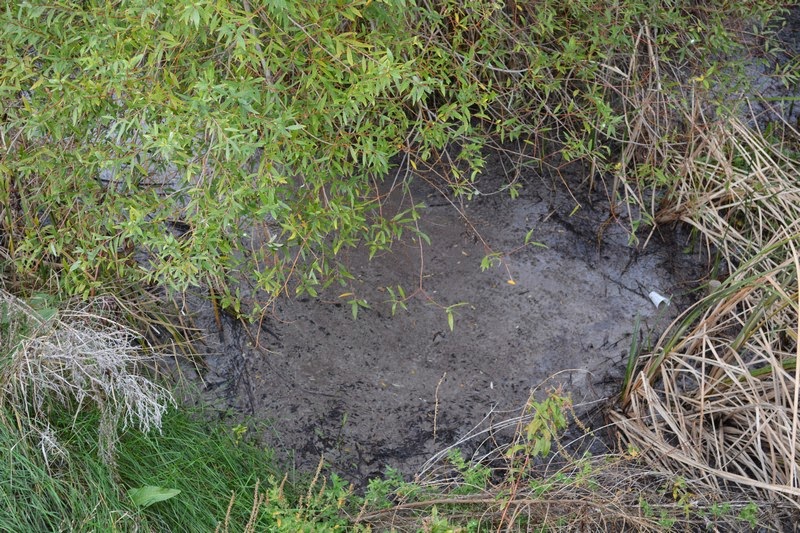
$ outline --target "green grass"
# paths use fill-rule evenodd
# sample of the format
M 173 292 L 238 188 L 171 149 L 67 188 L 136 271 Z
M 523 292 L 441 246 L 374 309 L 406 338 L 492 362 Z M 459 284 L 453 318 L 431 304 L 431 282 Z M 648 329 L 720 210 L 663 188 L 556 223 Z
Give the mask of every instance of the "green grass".
M 248 497 L 237 499 L 231 513 L 231 523 L 239 525 L 233 530 L 240 530 L 249 518 L 251 505 L 247 501 L 252 495 L 257 482 L 271 486 L 278 475 L 273 468 L 270 454 L 262 448 L 246 442 L 235 444 L 233 434 L 221 427 L 207 428 L 208 423 L 193 419 L 191 415 L 175 413 L 164 425 L 163 435 L 147 437 L 139 432 L 132 433 L 121 443 L 118 461 L 119 475 L 125 485 L 129 487 L 152 485 L 182 490 L 179 495 L 167 501 L 153 505 L 146 512 L 148 519 L 168 525 L 183 525 L 186 530 L 209 531 L 225 518 L 231 492 Z
M 65 301 L 45 314 L 0 288 L 0 450 L 4 456 L 0 465 L 0 531 L 291 531 L 337 527 L 345 523 L 342 509 L 351 502 L 351 488 L 335 476 L 298 480 L 299 490 L 275 465 L 270 451 L 245 438 L 241 426 L 229 428 L 198 408 L 176 408 L 171 394 L 153 379 L 147 368 L 154 357 L 135 347 L 135 333 L 107 317 L 108 309 L 94 313 Z
M 122 325 L 66 308 L 44 315 L 11 295 L 0 290 L 0 471 L 0 531 L 286 531 L 336 529 L 346 524 L 343 507 L 358 505 L 348 484 L 333 475 L 326 477 L 317 472 L 312 479 L 291 480 L 275 467 L 271 452 L 244 437 L 241 427 L 228 428 L 197 409 L 170 409 L 172 397 L 142 373 L 145 355 L 134 348 Z M 160 497 L 156 502 L 135 502 L 130 493 L 139 489 L 152 494 L 154 487 Z M 157 410 L 158 417 L 146 418 Z
M 213 531 L 228 518 L 230 531 L 243 531 L 250 518 L 256 484 L 271 496 L 270 511 L 259 513 L 258 529 L 278 527 L 277 520 L 298 501 L 289 485 L 281 482 L 283 476 L 274 469 L 270 452 L 247 441 L 236 442 L 232 431 L 201 420 L 195 413 L 172 410 L 164 420 L 163 433 L 146 435 L 138 431 L 127 431 L 117 446 L 116 468 L 106 465 L 99 457 L 97 443 L 97 424 L 100 417 L 95 413 L 84 414 L 74 423 L 66 417 L 57 432 L 69 455 L 67 460 L 57 460 L 48 467 L 43 460 L 40 452 L 7 423 L 0 424 L 0 446 L 4 456 L 0 462 L 0 531 L 98 530 Z M 149 485 L 181 490 L 177 496 L 138 510 L 126 495 L 129 489 Z M 334 517 L 325 517 L 326 522 L 335 523 Z M 237 496 L 228 510 L 232 493 Z

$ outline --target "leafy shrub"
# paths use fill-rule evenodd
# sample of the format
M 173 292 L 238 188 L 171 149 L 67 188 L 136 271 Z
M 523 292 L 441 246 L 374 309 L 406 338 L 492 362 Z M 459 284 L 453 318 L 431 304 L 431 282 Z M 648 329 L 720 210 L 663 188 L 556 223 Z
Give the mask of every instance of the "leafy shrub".
M 250 3 L 124 0 L 120 2 L 23 2 L 7 6 L 0 16 L 0 41 L 6 44 L 0 64 L 0 140 L 4 150 L 0 166 L 0 238 L 19 277 L 46 281 L 55 272 L 61 291 L 88 296 L 110 281 L 158 284 L 176 292 L 197 285 L 210 286 L 224 307 L 240 311 L 244 296 L 262 295 L 246 309 L 257 310 L 281 292 L 316 294 L 319 287 L 348 274 L 337 256 L 343 248 L 366 243 L 374 253 L 413 228 L 422 206 L 409 205 L 397 216 L 384 216 L 381 203 L 388 185 L 380 185 L 394 160 L 419 173 L 434 168 L 456 194 L 479 195 L 473 180 L 483 166 L 482 149 L 493 138 L 526 146 L 527 161 L 560 165 L 565 160 L 585 160 L 601 171 L 610 166 L 615 145 L 628 139 L 655 143 L 659 131 L 630 130 L 629 113 L 644 116 L 654 87 L 666 94 L 685 76 L 712 72 L 711 64 L 736 50 L 737 35 L 729 30 L 729 20 L 763 20 L 776 10 L 772 2 L 694 3 L 679 7 L 668 1 L 491 2 L 483 0 L 372 0 Z M 413 171 L 394 183 L 406 185 Z

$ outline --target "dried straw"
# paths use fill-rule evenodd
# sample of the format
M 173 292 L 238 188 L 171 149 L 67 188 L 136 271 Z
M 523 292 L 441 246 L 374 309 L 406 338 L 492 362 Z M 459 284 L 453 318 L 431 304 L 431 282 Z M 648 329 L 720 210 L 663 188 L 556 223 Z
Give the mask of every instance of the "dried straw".
M 678 163 L 682 186 L 677 189 L 669 210 L 659 213 L 660 221 L 681 220 L 698 229 L 712 248 L 718 250 L 732 273 L 720 287 L 678 318 L 649 355 L 641 359 L 638 371 L 625 390 L 623 411 L 611 415 L 628 445 L 637 448 L 650 463 L 687 478 L 705 481 L 712 490 L 723 491 L 731 487 L 757 492 L 759 498 L 782 497 L 800 508 L 800 453 L 798 403 L 800 396 L 800 370 L 797 365 L 800 297 L 800 183 L 797 179 L 800 164 L 733 118 L 696 131 L 692 149 Z

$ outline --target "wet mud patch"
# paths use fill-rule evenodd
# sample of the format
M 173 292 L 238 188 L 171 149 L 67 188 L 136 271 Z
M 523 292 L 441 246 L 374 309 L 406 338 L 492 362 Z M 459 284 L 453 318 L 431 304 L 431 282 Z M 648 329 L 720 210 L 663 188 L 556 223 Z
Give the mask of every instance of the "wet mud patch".
M 600 402 L 618 393 L 638 316 L 644 331 L 660 332 L 689 301 L 706 267 L 699 257 L 682 252 L 688 241 L 668 228 L 655 232 L 646 248 L 631 246 L 625 224 L 609 218 L 609 202 L 603 193 L 592 193 L 577 178 L 568 190 L 558 178 L 544 178 L 531 171 L 517 200 L 505 193 L 477 196 L 462 207 L 464 216 L 424 181 L 414 186 L 413 201 L 428 204 L 419 227 L 431 240 L 430 247 L 409 235 L 387 252 L 368 261 L 366 250 L 351 251 L 346 258 L 356 279 L 345 288 L 334 288 L 319 297 L 280 302 L 261 328 L 249 332 L 230 319 L 218 338 L 211 310 L 201 307 L 196 323 L 209 331 L 205 395 L 220 407 L 270 423 L 263 440 L 291 470 L 313 471 L 323 454 L 331 469 L 359 485 L 393 467 L 410 477 L 432 456 L 480 424 L 517 415 L 533 390 L 562 385 L 577 403 Z M 492 191 L 504 182 L 502 161 L 496 156 L 476 185 L 479 190 Z M 415 296 L 393 315 L 388 288 L 400 285 Z M 657 310 L 647 296 L 653 289 L 672 298 L 673 305 Z M 354 321 L 345 291 L 369 303 Z M 482 271 L 481 261 L 489 251 L 501 252 L 501 263 Z M 388 199 L 386 208 L 401 209 L 411 198 Z M 455 305 L 453 332 L 443 307 Z M 542 245 L 524 245 L 529 231 L 531 240 Z M 257 336 L 263 349 L 252 346 Z

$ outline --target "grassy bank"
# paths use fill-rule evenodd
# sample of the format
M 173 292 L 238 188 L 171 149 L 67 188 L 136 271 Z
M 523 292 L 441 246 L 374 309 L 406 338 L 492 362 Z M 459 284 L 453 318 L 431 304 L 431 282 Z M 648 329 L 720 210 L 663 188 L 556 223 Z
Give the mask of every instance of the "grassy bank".
M 282 474 L 273 471 L 268 453 L 250 443 L 236 443 L 229 429 L 210 425 L 190 413 L 172 411 L 164 418 L 162 431 L 147 435 L 134 431 L 127 432 L 118 443 L 113 466 L 105 462 L 99 456 L 97 443 L 98 413 L 83 413 L 75 419 L 58 420 L 52 429 L 63 443 L 64 455 L 49 461 L 43 461 L 41 449 L 14 429 L 13 418 L 6 413 L 6 422 L 0 430 L 0 440 L 4 454 L 2 465 L 3 484 L 0 488 L 3 510 L 0 514 L 0 528 L 6 531 L 212 531 L 227 520 L 233 531 L 243 531 L 250 520 L 252 496 L 255 490 L 267 491 L 275 497 L 275 511 L 287 512 L 292 500 L 290 486 L 286 484 L 282 502 L 277 501 Z M 129 496 L 128 491 L 148 486 L 181 491 L 168 500 L 142 508 Z M 260 531 L 267 530 L 275 524 L 275 516 L 257 523 Z M 229 509 L 228 504 L 232 494 L 238 495 Z

